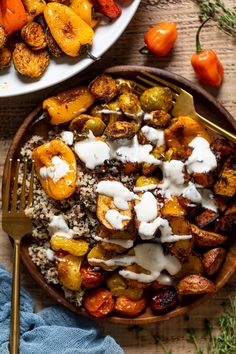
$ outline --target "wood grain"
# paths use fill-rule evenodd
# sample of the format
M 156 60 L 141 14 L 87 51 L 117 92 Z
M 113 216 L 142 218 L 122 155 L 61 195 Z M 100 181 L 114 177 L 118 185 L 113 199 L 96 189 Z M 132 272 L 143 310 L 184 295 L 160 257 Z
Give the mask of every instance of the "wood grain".
M 143 0 L 133 20 L 124 33 L 116 43 L 104 56 L 100 62 L 94 64 L 89 70 L 95 71 L 99 68 L 115 65 L 130 64 L 154 66 L 167 69 L 184 76 L 197 83 L 190 64 L 191 55 L 194 51 L 194 39 L 196 28 L 198 24 L 197 7 L 194 1 L 188 0 Z M 236 276 L 234 276 L 225 288 L 198 309 L 192 312 L 188 321 L 183 318 L 174 319 L 162 324 L 144 326 L 144 330 L 138 333 L 128 331 L 126 327 L 102 324 L 102 332 L 113 336 L 124 349 L 126 354 L 152 354 L 163 353 L 162 349 L 155 345 L 152 334 L 158 334 L 167 340 L 167 345 L 173 349 L 173 353 L 195 353 L 192 344 L 187 341 L 185 334 L 186 328 L 193 327 L 200 336 L 204 344 L 203 318 L 215 319 L 222 310 L 221 304 L 225 301 L 230 294 L 236 296 Z M 211 48 L 217 51 L 224 65 L 225 71 L 224 82 L 220 90 L 210 90 L 233 116 L 236 117 L 236 92 L 235 88 L 236 78 L 235 43 L 215 27 L 213 23 L 209 23 L 201 37 L 204 48 Z M 35 107 L 38 102 L 56 89 L 67 87 L 75 82 L 76 77 L 55 87 L 25 96 L 20 96 L 13 99 L 0 99 L 0 117 L 1 121 L 0 130 L 0 175 L 2 175 L 3 164 L 10 141 L 24 117 Z M 174 21 L 178 22 L 179 37 L 173 52 L 168 57 L 160 59 L 152 56 L 144 57 L 138 53 L 138 48 L 143 47 L 143 34 L 150 26 L 162 21 Z M 36 302 L 36 310 L 53 302 L 46 294 L 28 275 L 26 271 L 22 268 L 22 284 L 29 290 Z M 5 234 L 1 231 L 0 261 L 10 270 L 12 263 L 12 252 L 10 244 Z M 227 5 L 233 7 L 235 4 L 235 0 L 224 0 Z

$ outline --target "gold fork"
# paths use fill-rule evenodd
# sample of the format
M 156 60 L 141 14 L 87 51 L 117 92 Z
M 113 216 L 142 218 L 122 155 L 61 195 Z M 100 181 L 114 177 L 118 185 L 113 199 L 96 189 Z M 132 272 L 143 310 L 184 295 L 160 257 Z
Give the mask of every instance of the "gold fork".
M 26 159 L 23 163 L 23 175 L 20 199 L 18 196 L 18 184 L 20 169 L 20 160 L 17 160 L 15 174 L 12 173 L 13 167 L 13 163 L 11 159 L 8 162 L 8 171 L 6 184 L 3 193 L 3 220 L 2 218 L 3 230 L 14 240 L 14 257 L 12 289 L 11 325 L 10 336 L 10 354 L 17 354 L 19 351 L 19 304 L 20 272 L 20 244 L 23 237 L 32 231 L 32 221 L 26 216 L 24 211 L 26 204 L 26 192 L 27 170 L 28 161 Z M 32 163 L 30 177 L 30 183 L 28 195 L 27 206 L 32 205 L 33 199 L 33 187 L 34 163 Z M 14 179 L 13 189 L 11 193 L 11 183 Z
M 136 93 L 140 93 L 142 92 L 151 86 L 151 87 L 155 86 L 160 83 L 168 87 L 172 90 L 173 100 L 173 107 L 171 112 L 173 116 L 177 117 L 182 115 L 189 116 L 196 119 L 205 124 L 208 128 L 230 140 L 236 144 L 236 135 L 228 131 L 209 120 L 197 113 L 195 109 L 193 96 L 183 89 L 154 75 L 147 72 L 142 72 L 143 77 L 139 75 L 135 78 L 139 80 L 143 83 L 148 85 L 148 87 L 136 82 L 136 85 L 139 91 Z

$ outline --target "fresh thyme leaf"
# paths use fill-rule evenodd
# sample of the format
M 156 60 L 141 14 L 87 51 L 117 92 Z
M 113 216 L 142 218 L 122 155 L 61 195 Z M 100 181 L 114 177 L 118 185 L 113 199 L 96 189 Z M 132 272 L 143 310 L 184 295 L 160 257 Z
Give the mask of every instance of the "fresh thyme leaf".
M 203 354 L 203 350 L 199 347 L 199 343 L 198 343 L 194 329 L 188 329 L 187 331 L 187 335 L 189 338 L 193 343 L 196 349 L 196 354 Z
M 163 350 L 165 354 L 172 354 L 172 350 L 168 350 L 162 339 L 157 335 L 153 335 L 154 341 L 155 339 L 156 344 L 159 344 Z
M 204 322 L 204 326 L 205 332 L 207 343 L 208 354 L 216 354 L 216 344 L 215 337 L 213 335 L 213 327 L 211 323 L 208 319 L 205 319 Z
M 200 13 L 199 16 L 201 21 L 203 21 L 208 18 L 210 18 L 215 21 L 216 21 L 217 25 L 217 27 L 230 36 L 236 38 L 236 6 L 231 9 L 227 8 L 224 3 L 220 0 L 200 0 L 196 3 L 198 3 L 200 9 Z
M 218 351 L 219 354 L 235 354 L 236 352 L 236 299 L 229 298 L 229 304 L 226 311 L 218 318 L 218 322 L 221 333 L 221 335 L 216 338 L 216 344 Z

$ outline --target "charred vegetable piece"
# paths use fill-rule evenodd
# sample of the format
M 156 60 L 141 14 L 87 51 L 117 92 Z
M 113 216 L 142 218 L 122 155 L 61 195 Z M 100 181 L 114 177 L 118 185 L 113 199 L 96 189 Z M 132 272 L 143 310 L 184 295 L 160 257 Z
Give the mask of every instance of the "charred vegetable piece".
M 24 76 L 27 76 L 33 78 L 37 78 L 41 76 L 43 74 L 47 67 L 49 63 L 49 55 L 46 49 L 35 51 L 30 50 L 24 43 L 17 43 L 13 52 L 13 61 L 15 68 L 18 72 Z
M 45 36 L 47 45 L 49 52 L 52 56 L 56 58 L 60 57 L 63 53 L 59 46 L 58 46 L 51 33 L 48 27 L 47 27 L 45 31 Z
M 114 310 L 118 313 L 129 317 L 135 317 L 141 314 L 145 309 L 147 305 L 147 302 L 145 298 L 143 296 L 141 299 L 137 300 L 133 300 L 126 296 L 121 296 L 116 298 Z
M 166 126 L 170 121 L 171 119 L 171 115 L 165 111 L 160 109 L 159 110 L 153 111 L 146 115 L 144 119 L 146 124 L 155 128 L 162 128 Z
M 158 86 L 157 87 L 153 87 L 148 89 L 144 91 L 140 97 L 140 101 L 142 109 L 146 112 L 150 112 L 158 110 L 163 110 L 161 111 L 169 112 L 172 107 L 172 93 L 170 89 L 171 88 Z
M 235 195 L 236 191 L 236 158 L 232 157 L 227 159 L 220 173 L 219 178 L 216 183 L 214 187 L 214 191 L 215 193 L 223 196 L 232 197 Z
M 73 131 L 89 133 L 87 132 L 91 131 L 94 135 L 95 136 L 101 136 L 106 126 L 102 120 L 102 119 L 98 117 L 94 117 L 86 114 L 82 114 L 73 119 L 70 124 L 69 129 Z
M 200 275 L 190 275 L 186 277 L 182 279 L 181 279 L 177 286 L 177 290 L 179 295 L 196 295 L 201 294 L 212 293 L 216 291 L 216 288 L 214 283 L 210 280 Z
M 220 248 L 215 248 L 210 250 L 203 255 L 203 265 L 206 273 L 210 276 L 214 274 L 218 271 L 224 260 L 226 255 L 226 250 L 223 248 L 222 248 L 218 247 Z
M 26 10 L 29 15 L 29 19 L 32 21 L 34 18 L 35 17 L 42 13 L 43 13 L 44 9 L 46 6 L 46 2 L 43 0 L 22 0 L 23 3 Z
M 70 148 L 64 143 L 60 140 L 55 139 L 38 147 L 33 150 L 32 157 L 35 162 L 35 166 L 37 174 L 43 188 L 48 195 L 52 198 L 56 200 L 63 200 L 70 197 L 74 193 L 76 186 L 76 162 L 74 154 Z M 55 164 L 59 163 L 68 169 L 67 173 L 58 179 L 58 175 L 54 174 L 55 170 Z M 51 172 L 47 172 L 49 168 Z M 43 170 L 43 177 L 42 174 L 42 168 Z M 55 163 L 54 165 L 53 158 Z
M 232 205 L 225 211 L 225 215 L 217 221 L 216 226 L 216 231 L 219 232 L 230 232 L 230 233 L 234 231 L 236 227 L 236 203 L 232 203 Z
M 181 270 L 174 276 L 178 279 L 181 279 L 189 275 L 194 274 L 200 275 L 203 274 L 203 270 L 204 272 L 202 261 L 200 255 L 193 253 L 194 254 L 190 254 L 186 261 L 182 262 L 181 267 L 182 265 Z
M 194 218 L 200 213 L 202 209 L 200 204 L 195 204 L 191 201 L 188 199 L 181 196 L 179 196 L 178 199 L 179 203 L 184 207 L 187 212 L 188 218 L 192 219 L 193 218 Z
M 164 201 L 164 205 L 161 209 L 161 213 L 164 217 L 169 215 L 178 216 L 184 216 L 186 215 L 186 211 L 184 207 L 180 204 L 177 197 L 173 195 L 171 199 L 165 199 Z
M 181 240 L 171 243 L 167 245 L 169 250 L 171 254 L 182 260 L 186 259 L 191 253 L 192 251 L 193 243 L 193 239 L 191 238 L 189 239 Z M 168 215 L 170 216 L 166 216 L 167 220 L 168 220 L 173 233 L 173 234 L 178 235 L 191 235 L 191 227 L 189 223 L 184 217 L 176 216 L 172 216 Z
M 89 244 L 86 241 L 73 239 L 69 239 L 65 237 L 56 235 L 53 235 L 50 240 L 51 247 L 54 251 L 63 250 L 75 256 L 82 256 L 86 254 L 87 253 Z
M 102 13 L 106 16 L 113 20 L 117 18 L 121 15 L 121 10 L 116 3 L 112 0 L 92 0 L 92 3 L 97 10 Z
M 150 302 L 151 308 L 154 314 L 158 315 L 159 314 L 163 314 L 175 308 L 178 304 L 178 297 L 176 289 L 172 286 L 165 286 L 167 287 L 160 288 L 152 291 L 151 294 L 151 298 Z
M 94 246 L 87 255 L 87 260 L 89 264 L 95 267 L 96 266 L 98 266 L 105 270 L 109 271 L 113 271 L 118 267 L 116 266 L 109 266 L 102 262 L 104 259 L 104 261 L 108 260 L 112 258 L 112 254 L 111 253 L 106 251 L 104 248 L 99 245 Z M 94 261 L 94 259 L 98 260 L 99 261 Z
M 3 26 L 0 25 L 0 48 L 3 48 L 6 42 L 6 34 L 4 30 Z
M 204 210 L 201 214 L 196 217 L 196 221 L 197 225 L 201 228 L 203 228 L 215 221 L 219 216 L 220 215 L 216 212 L 208 209 L 206 210 Z
M 125 296 L 131 299 L 132 300 L 138 300 L 142 298 L 143 294 L 143 289 L 139 288 L 134 288 L 128 287 L 128 286 L 124 278 L 118 274 L 117 273 L 113 273 L 109 279 L 108 277 L 107 284 L 108 287 L 112 293 L 112 295 L 116 297 L 119 296 Z
M 193 178 L 195 184 L 198 184 L 202 186 L 203 187 L 208 187 L 212 185 L 214 181 L 214 174 L 212 172 L 204 173 L 196 173 L 196 172 L 192 174 L 192 178 Z
M 123 169 L 125 174 L 131 174 L 136 173 L 139 169 L 141 165 L 139 163 L 127 162 L 123 164 Z
M 1 49 L 0 47 L 0 70 L 4 69 L 9 66 L 9 65 L 11 61 L 12 55 L 10 50 L 6 47 L 2 47 Z
M 103 317 L 107 315 L 113 311 L 114 309 L 114 301 L 111 292 L 106 289 L 100 288 L 99 288 L 86 293 L 83 299 L 83 304 L 85 308 L 89 313 L 95 317 Z
M 234 149 L 234 145 L 230 141 L 223 139 L 215 139 L 212 144 L 212 148 L 215 152 L 219 153 L 221 157 L 225 157 L 231 155 L 233 153 Z
M 106 103 L 110 102 L 116 95 L 117 93 L 117 89 L 115 80 L 111 77 L 112 76 L 102 74 L 98 76 L 91 82 L 89 86 L 90 90 L 94 97 L 99 100 Z
M 216 233 L 205 230 L 203 230 L 199 228 L 195 225 L 191 224 L 191 228 L 194 241 L 194 245 L 202 247 L 215 247 L 223 244 L 227 239 L 227 237 Z
M 148 283 L 141 282 L 137 280 L 133 279 L 127 279 L 129 278 L 125 279 L 125 280 L 129 287 L 137 289 L 144 289 L 148 287 L 149 287 L 150 284 Z M 132 264 L 134 265 L 130 265 L 124 268 L 125 270 L 139 274 L 150 274 L 150 272 L 142 267 L 136 264 Z
M 74 88 L 60 93 L 54 96 L 48 98 L 43 101 L 43 109 L 47 110 L 48 114 L 50 118 L 50 123 L 53 125 L 57 125 L 68 122 L 80 114 L 84 112 L 94 103 L 95 99 L 93 95 L 92 95 L 87 87 L 82 86 L 80 87 Z
M 88 267 L 84 266 L 80 268 L 82 269 L 81 270 L 82 283 L 81 285 L 87 288 L 95 288 L 99 286 L 105 280 L 104 273 L 100 270 L 95 267 L 87 266 Z
M 106 137 L 110 140 L 112 141 L 118 139 L 132 139 L 135 135 L 135 130 L 133 124 L 129 122 L 123 121 L 116 121 L 116 122 L 109 124 L 105 132 Z
M 93 29 L 84 21 L 70 8 L 62 4 L 57 3 L 53 2 L 47 4 L 44 10 L 44 17 L 47 24 L 53 37 L 57 43 L 61 50 L 69 56 L 75 57 L 81 54 L 82 51 L 92 45 L 94 34 Z
M 138 96 L 131 92 L 126 92 L 119 96 L 119 102 L 120 108 L 125 115 L 132 118 L 136 119 L 137 118 L 143 114 L 138 97 Z
M 31 49 L 36 50 L 44 49 L 47 45 L 45 34 L 41 25 L 35 22 L 33 22 L 26 24 L 21 30 L 21 36 L 24 41 L 27 45 L 31 47 Z
M 114 81 L 116 81 L 117 89 L 118 94 L 121 94 L 127 92 L 131 92 L 135 89 L 135 85 L 136 85 L 134 81 L 121 78 L 118 78 Z
M 78 257 L 71 255 L 66 255 L 62 257 L 61 256 L 57 266 L 58 270 L 58 276 L 60 283 L 68 289 L 70 290 L 74 290 L 75 291 L 80 289 L 82 280 L 80 270 L 82 259 L 82 257 Z

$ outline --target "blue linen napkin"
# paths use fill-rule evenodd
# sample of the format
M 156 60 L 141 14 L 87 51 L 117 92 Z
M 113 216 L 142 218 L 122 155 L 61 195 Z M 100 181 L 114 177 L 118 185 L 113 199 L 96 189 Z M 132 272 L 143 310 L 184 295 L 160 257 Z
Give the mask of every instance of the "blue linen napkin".
M 44 309 L 37 313 L 34 313 L 34 304 L 30 295 L 26 290 L 21 289 L 20 314 L 21 333 L 20 344 L 20 353 L 23 354 L 124 354 L 123 350 L 119 346 L 112 337 L 108 336 L 104 337 L 100 337 L 96 323 L 88 318 L 82 316 L 76 315 L 60 306 L 52 306 Z M 12 278 L 10 273 L 5 270 L 0 264 L 0 354 L 9 354 L 8 350 L 11 307 L 11 282 Z

